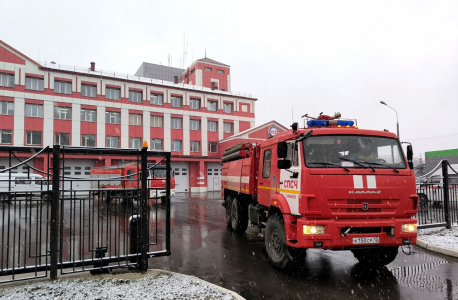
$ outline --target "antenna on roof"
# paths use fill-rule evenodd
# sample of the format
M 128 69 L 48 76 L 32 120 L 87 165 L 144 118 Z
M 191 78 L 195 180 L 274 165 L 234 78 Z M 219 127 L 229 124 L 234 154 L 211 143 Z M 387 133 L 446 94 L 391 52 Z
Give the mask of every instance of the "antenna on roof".
M 294 124 L 294 115 L 293 110 L 294 112 L 293 105 L 292 108 L 292 120 Z
M 205 59 L 206 57 L 206 46 L 205 48 Z

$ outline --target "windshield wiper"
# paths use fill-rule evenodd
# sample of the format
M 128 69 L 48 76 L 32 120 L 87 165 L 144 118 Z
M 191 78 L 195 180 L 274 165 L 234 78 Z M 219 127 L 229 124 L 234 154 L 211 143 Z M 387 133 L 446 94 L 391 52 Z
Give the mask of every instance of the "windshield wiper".
M 362 160 L 359 162 L 367 163 L 369 165 L 371 164 L 376 165 L 383 166 L 393 169 L 396 173 L 400 173 L 398 172 L 400 171 L 395 168 L 389 165 L 380 163 L 373 162 L 369 162 Z
M 349 172 L 350 170 L 347 168 L 341 165 L 333 163 L 321 162 L 311 162 L 308 164 L 317 164 L 327 166 L 334 166 L 342 168 L 347 171 Z
M 355 160 L 353 160 L 345 158 L 340 157 L 339 159 L 342 160 L 355 163 L 356 164 L 364 168 L 368 168 L 366 166 Z M 372 170 L 374 173 L 375 171 L 375 170 L 370 164 L 366 162 Z M 363 162 L 365 162 L 364 160 Z

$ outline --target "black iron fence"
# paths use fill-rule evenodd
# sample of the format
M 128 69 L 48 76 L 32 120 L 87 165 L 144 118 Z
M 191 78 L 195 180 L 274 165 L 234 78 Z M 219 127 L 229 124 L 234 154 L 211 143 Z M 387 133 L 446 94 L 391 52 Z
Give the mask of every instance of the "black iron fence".
M 428 228 L 445 226 L 449 228 L 453 225 L 457 225 L 458 221 L 458 172 L 444 159 L 435 169 L 426 175 L 417 179 L 417 193 L 419 196 L 419 211 L 417 216 L 419 228 Z
M 137 268 L 141 271 L 147 271 L 149 257 L 170 255 L 170 153 L 149 151 L 145 148 L 141 149 L 122 149 L 65 147 L 55 146 L 46 148 L 16 147 L 0 147 L 0 155 L 3 161 L 7 160 L 7 166 L 0 170 L 0 230 L 2 235 L 0 250 L 0 282 L 4 282 L 43 277 L 57 278 L 58 273 L 63 274 L 86 271 L 101 272 L 120 267 Z M 82 172 L 67 172 L 70 160 L 75 165 L 79 161 L 89 157 L 97 161 L 107 160 L 130 161 L 118 166 L 99 168 L 99 174 L 95 176 L 96 168 Z M 76 171 L 83 168 L 75 166 Z

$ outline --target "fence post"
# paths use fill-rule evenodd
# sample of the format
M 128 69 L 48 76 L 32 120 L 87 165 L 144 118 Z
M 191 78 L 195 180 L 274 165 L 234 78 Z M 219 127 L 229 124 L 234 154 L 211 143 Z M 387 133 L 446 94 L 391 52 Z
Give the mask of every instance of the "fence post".
M 170 253 L 170 243 L 171 245 L 170 236 L 170 207 L 171 203 L 170 198 L 171 173 L 171 155 L 169 151 L 166 155 L 166 208 L 166 251 Z
M 146 272 L 148 268 L 148 260 L 147 253 L 149 249 L 149 230 L 147 214 L 147 191 L 148 193 L 147 184 L 148 171 L 147 166 L 147 147 L 143 147 L 141 151 L 141 203 L 140 207 L 141 211 L 140 224 L 141 242 L 141 254 L 139 264 L 139 271 Z
M 448 165 L 449 165 L 447 160 L 442 160 L 442 166 L 443 184 L 443 188 L 444 208 L 444 215 L 446 224 L 446 228 L 451 229 L 450 205 L 449 194 Z
M 59 200 L 59 194 L 60 156 L 60 145 L 53 145 L 53 168 L 52 166 L 53 173 L 52 185 L 51 208 L 51 217 L 50 240 L 50 279 L 57 279 L 58 249 L 58 232 Z

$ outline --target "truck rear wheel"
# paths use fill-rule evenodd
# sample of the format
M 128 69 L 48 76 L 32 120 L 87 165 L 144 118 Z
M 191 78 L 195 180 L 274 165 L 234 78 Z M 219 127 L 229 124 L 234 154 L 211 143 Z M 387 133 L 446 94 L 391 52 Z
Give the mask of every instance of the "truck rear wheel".
M 243 233 L 246 231 L 248 224 L 248 214 L 247 207 L 246 207 L 241 204 L 239 199 L 233 197 L 230 214 L 231 212 L 231 224 L 232 230 L 238 233 Z
M 398 245 L 393 247 L 370 248 L 368 249 L 357 249 L 351 250 L 355 258 L 361 263 L 365 265 L 375 266 L 379 266 L 386 265 L 392 262 L 396 257 L 398 253 Z
M 231 222 L 231 214 L 232 198 L 231 196 L 227 196 L 225 201 L 226 215 L 226 222 L 228 227 L 232 227 Z

